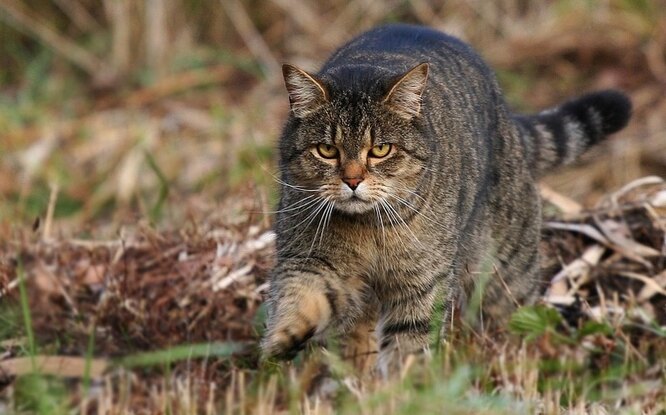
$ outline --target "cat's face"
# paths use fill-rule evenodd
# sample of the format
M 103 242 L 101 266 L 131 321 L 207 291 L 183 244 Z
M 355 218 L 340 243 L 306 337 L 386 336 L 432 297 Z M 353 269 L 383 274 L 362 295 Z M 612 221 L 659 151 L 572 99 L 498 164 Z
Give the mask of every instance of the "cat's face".
M 317 201 L 327 201 L 330 207 L 349 214 L 357 214 L 372 211 L 392 217 L 394 206 L 408 203 L 423 171 L 428 152 L 413 121 L 421 112 L 421 96 L 427 77 L 427 64 L 418 66 L 397 80 L 386 93 L 375 97 L 331 88 L 307 74 L 291 66 L 285 66 L 285 79 L 290 95 L 291 108 L 296 120 L 288 141 L 290 155 L 286 162 L 291 185 L 303 190 L 304 197 L 312 199 L 312 206 L 316 206 Z

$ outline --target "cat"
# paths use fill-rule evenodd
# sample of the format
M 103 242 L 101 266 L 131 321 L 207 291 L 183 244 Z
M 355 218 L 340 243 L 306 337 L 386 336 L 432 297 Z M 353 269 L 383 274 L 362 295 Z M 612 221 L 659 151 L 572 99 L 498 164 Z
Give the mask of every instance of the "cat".
M 285 63 L 283 73 L 290 104 L 290 114 L 279 142 L 280 200 L 275 226 L 278 261 L 270 276 L 267 329 L 261 344 L 264 357 L 292 358 L 312 337 L 323 338 L 331 329 L 345 338 L 352 353 L 371 353 L 379 348 L 378 366 L 384 374 L 394 371 L 404 355 L 428 349 L 432 328 L 441 326 L 442 337 L 456 301 L 474 291 L 487 264 L 495 271 L 483 281 L 482 320 L 501 327 L 517 306 L 531 303 L 539 296 L 539 252 L 541 205 L 535 181 L 554 167 L 572 162 L 591 145 L 626 126 L 631 114 L 631 103 L 623 93 L 612 90 L 591 93 L 531 116 L 511 113 L 491 70 L 470 46 L 453 37 L 429 28 L 395 23 L 365 32 L 337 50 L 316 75 Z

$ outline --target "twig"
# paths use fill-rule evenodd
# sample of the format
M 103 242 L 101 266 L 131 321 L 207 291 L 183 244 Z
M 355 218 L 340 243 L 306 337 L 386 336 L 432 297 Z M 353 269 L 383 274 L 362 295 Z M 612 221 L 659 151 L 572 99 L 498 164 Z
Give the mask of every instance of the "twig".
M 53 219 L 59 190 L 59 185 L 55 182 L 51 184 L 51 191 L 48 204 L 46 217 L 45 218 L 42 236 L 42 240 L 49 240 L 51 237 L 51 231 L 53 223 Z
M 112 1 L 104 1 L 104 6 L 108 14 L 112 29 L 112 61 L 117 69 L 124 73 L 130 68 L 130 51 L 131 35 L 130 20 L 131 16 L 130 11 L 130 3 L 126 0 L 114 0 Z
M 238 0 L 219 0 L 222 6 L 229 18 L 229 19 L 247 46 L 250 51 L 261 64 L 265 72 L 265 75 L 270 79 L 279 79 L 280 65 L 271 52 L 261 35 L 256 28 L 244 8 Z
M 539 188 L 542 198 L 553 204 L 564 213 L 567 218 L 580 214 L 583 209 L 581 205 L 574 200 L 555 191 L 545 184 L 539 184 Z
M 63 12 L 68 15 L 71 20 L 83 31 L 90 31 L 101 28 L 100 24 L 95 19 L 78 0 L 53 0 Z
M 169 37 L 167 30 L 167 5 L 165 0 L 146 0 L 145 5 L 146 46 L 146 59 L 152 70 L 160 76 L 163 75 L 165 66 L 165 59 L 167 55 L 167 44 Z
M 321 32 L 321 21 L 315 12 L 310 8 L 309 3 L 297 0 L 270 0 L 276 5 L 282 9 L 299 27 L 304 30 L 310 35 L 320 36 Z

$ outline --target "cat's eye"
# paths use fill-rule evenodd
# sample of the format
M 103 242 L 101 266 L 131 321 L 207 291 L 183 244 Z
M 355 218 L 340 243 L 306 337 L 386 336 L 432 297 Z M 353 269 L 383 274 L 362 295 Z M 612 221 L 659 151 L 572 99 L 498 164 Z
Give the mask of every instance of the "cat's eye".
M 334 146 L 322 143 L 317 145 L 317 151 L 321 157 L 325 158 L 330 159 L 337 157 L 338 153 L 338 149 Z
M 388 155 L 391 150 L 392 146 L 391 144 L 380 144 L 372 147 L 369 153 L 371 157 L 382 158 Z

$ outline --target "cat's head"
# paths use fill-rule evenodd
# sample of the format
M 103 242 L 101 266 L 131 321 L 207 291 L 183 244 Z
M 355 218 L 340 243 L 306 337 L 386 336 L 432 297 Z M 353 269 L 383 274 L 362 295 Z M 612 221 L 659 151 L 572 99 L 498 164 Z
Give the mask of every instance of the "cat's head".
M 326 73 L 318 78 L 292 65 L 283 65 L 283 71 L 292 113 L 281 142 L 281 163 L 290 185 L 303 191 L 305 196 L 314 194 L 322 200 L 334 202 L 334 208 L 352 215 L 379 209 L 385 210 L 411 199 L 431 151 L 430 146 L 423 140 L 423 95 L 427 85 L 428 63 L 423 63 L 402 74 L 385 74 L 368 65 L 342 67 L 331 73 Z

